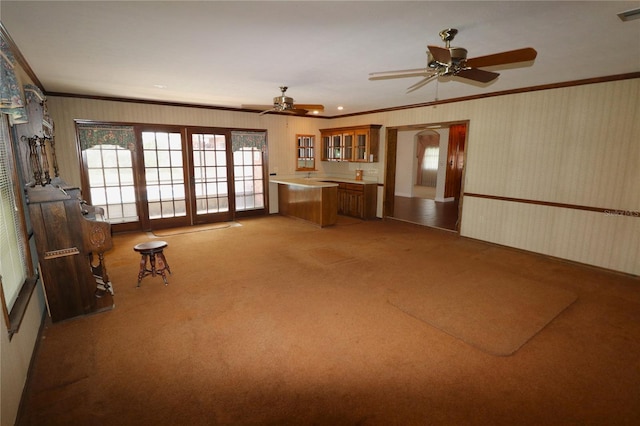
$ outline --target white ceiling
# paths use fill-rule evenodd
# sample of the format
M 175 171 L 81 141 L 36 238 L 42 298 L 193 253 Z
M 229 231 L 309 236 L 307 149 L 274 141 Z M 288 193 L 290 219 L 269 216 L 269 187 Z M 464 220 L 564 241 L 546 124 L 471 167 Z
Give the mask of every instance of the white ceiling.
M 84 1 L 0 1 L 0 20 L 47 91 L 52 92 L 178 102 L 239 108 L 244 104 L 268 104 L 280 93 L 279 85 L 289 86 L 287 94 L 300 103 L 324 103 L 326 117 L 527 87 L 640 71 L 640 20 L 621 22 L 616 13 L 640 7 L 640 1 L 438 1 L 350 1 L 225 2 L 217 1 L 126 1 L 122 2 Z M 460 30 L 452 45 L 466 47 L 469 58 L 531 46 L 539 52 L 535 62 L 524 67 L 500 68 L 500 77 L 489 85 L 469 84 L 455 78 L 434 82 L 408 95 L 405 89 L 421 78 L 368 81 L 368 72 L 426 67 L 426 45 L 444 46 L 437 33 L 446 27 Z

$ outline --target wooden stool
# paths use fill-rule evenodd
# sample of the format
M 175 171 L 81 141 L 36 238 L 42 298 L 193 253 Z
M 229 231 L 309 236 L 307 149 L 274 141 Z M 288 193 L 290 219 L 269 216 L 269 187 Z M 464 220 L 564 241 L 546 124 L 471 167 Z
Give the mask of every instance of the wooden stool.
M 150 274 L 154 277 L 158 274 L 163 278 L 165 285 L 168 285 L 167 279 L 165 274 L 165 270 L 171 274 L 170 268 L 163 253 L 163 249 L 169 245 L 164 241 L 152 241 L 138 244 L 134 248 L 135 251 L 141 253 L 140 268 L 137 285 L 139 287 L 143 278 Z M 147 268 L 147 259 L 149 260 L 150 268 Z M 156 267 L 156 259 L 158 264 Z

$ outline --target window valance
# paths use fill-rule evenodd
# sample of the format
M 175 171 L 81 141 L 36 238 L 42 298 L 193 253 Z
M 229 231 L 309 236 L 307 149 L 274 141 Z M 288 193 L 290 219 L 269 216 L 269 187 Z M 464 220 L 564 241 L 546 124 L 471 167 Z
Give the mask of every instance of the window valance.
M 77 124 L 79 142 L 82 150 L 88 149 L 98 145 L 116 145 L 126 149 L 131 149 L 135 146 L 136 140 L 135 134 L 133 126 L 120 126 L 110 125 L 88 124 Z
M 232 145 L 232 149 L 234 152 L 239 150 L 243 148 L 254 148 L 258 150 L 263 151 L 266 146 L 266 132 L 258 132 L 236 131 L 231 132 Z

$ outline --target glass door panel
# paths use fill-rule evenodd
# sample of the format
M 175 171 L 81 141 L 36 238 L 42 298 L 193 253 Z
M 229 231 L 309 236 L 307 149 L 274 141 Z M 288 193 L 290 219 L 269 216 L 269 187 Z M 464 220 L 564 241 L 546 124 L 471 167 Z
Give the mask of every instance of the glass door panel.
M 347 133 L 343 134 L 343 151 L 341 159 L 347 161 L 351 161 L 353 158 L 353 143 L 354 137 L 353 133 Z
M 144 161 L 144 172 L 146 187 L 148 217 L 151 222 L 156 221 L 169 222 L 174 225 L 190 224 L 185 187 L 185 171 L 182 150 L 182 138 L 180 132 L 154 131 L 143 131 L 141 135 Z M 183 218 L 176 220 L 170 219 Z
M 229 171 L 227 165 L 227 135 L 223 133 L 219 134 L 209 133 L 190 133 L 191 142 L 192 176 L 194 207 L 195 214 L 194 223 L 201 223 L 206 221 L 231 220 L 231 206 L 229 200 Z
M 254 148 L 244 148 L 233 153 L 235 172 L 234 174 L 236 211 L 240 211 L 258 209 L 264 208 L 264 190 L 263 179 L 262 152 Z

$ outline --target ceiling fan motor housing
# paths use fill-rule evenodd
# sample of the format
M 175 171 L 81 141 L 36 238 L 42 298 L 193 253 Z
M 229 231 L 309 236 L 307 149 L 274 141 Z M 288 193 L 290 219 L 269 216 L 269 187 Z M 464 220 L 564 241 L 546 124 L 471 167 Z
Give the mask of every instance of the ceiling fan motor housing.
M 280 111 L 284 111 L 288 110 L 293 109 L 294 105 L 294 101 L 293 98 L 282 95 L 283 96 L 274 97 L 273 100 L 274 108 L 275 108 Z
M 450 47 L 449 49 L 451 57 L 451 61 L 452 65 L 458 65 L 462 64 L 466 61 L 467 55 L 467 50 L 463 48 L 459 47 Z

